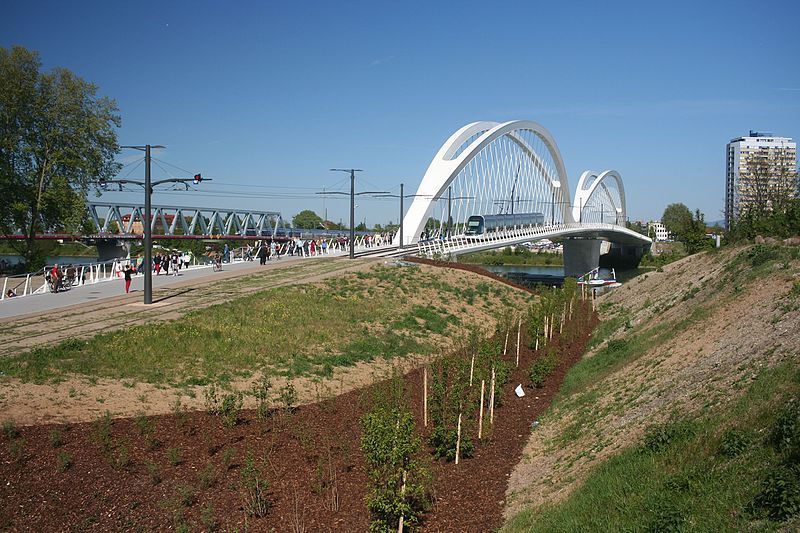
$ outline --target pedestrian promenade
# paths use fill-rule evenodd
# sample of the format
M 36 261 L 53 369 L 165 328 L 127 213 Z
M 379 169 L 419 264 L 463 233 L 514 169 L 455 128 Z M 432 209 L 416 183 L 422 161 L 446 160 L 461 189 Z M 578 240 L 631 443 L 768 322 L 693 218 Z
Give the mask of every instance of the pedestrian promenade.
M 138 301 L 143 301 L 144 275 L 140 273 L 133 277 L 130 294 L 124 294 L 124 277 L 95 284 L 89 284 L 56 293 L 45 293 L 16 298 L 11 298 L 0 301 L 0 323 L 6 318 L 16 317 L 64 308 L 108 298 L 118 298 L 121 304 L 128 304 Z M 158 298 L 155 292 L 158 288 L 178 287 L 205 281 L 210 282 L 259 271 L 265 269 L 255 261 L 240 261 L 232 263 L 224 263 L 222 272 L 213 272 L 211 265 L 200 265 L 181 270 L 178 275 L 153 275 L 154 300 Z M 269 262 L 273 264 L 292 263 L 305 258 L 288 256 Z

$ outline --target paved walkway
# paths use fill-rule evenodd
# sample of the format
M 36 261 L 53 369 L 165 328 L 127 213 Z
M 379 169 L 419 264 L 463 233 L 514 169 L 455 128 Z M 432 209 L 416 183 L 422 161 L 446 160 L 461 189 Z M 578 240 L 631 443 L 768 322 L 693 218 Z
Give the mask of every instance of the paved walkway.
M 36 294 L 23 297 L 0 300 L 0 323 L 4 322 L 4 318 L 17 317 L 24 315 L 43 312 L 112 297 L 125 297 L 125 303 L 130 303 L 129 296 L 124 293 L 124 278 L 116 279 L 72 288 L 55 294 L 51 293 Z M 223 265 L 223 272 L 214 272 L 210 265 L 195 266 L 188 269 L 180 270 L 178 276 L 166 275 L 153 276 L 153 289 L 178 286 L 190 281 L 206 280 L 213 281 L 230 277 L 231 272 L 238 275 L 256 272 L 264 268 L 257 260 Z M 131 294 L 136 294 L 136 298 L 143 302 L 144 275 L 135 275 L 131 285 Z M 284 257 L 279 260 L 271 260 L 267 265 L 293 262 L 309 258 Z

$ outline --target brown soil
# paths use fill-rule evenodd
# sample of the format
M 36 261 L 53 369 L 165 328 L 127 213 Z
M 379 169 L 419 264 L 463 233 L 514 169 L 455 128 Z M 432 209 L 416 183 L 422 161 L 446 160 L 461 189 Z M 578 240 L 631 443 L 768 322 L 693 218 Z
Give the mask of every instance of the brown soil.
M 93 527 L 98 530 L 166 530 L 187 524 L 193 529 L 211 529 L 211 521 L 224 530 L 240 529 L 293 531 L 366 531 L 369 519 L 365 504 L 367 480 L 359 444 L 360 436 L 359 419 L 369 405 L 370 386 L 296 409 L 293 413 L 274 411 L 268 420 L 258 420 L 252 411 L 245 412 L 242 423 L 231 429 L 224 428 L 218 418 L 202 412 L 155 416 L 153 434 L 141 434 L 134 419 L 113 420 L 106 450 L 99 435 L 97 422 L 66 425 L 41 425 L 23 428 L 18 437 L 3 436 L 0 448 L 0 528 L 13 530 L 56 531 Z M 526 388 L 526 397 L 517 399 L 512 390 L 519 384 L 528 384 L 527 369 L 538 354 L 527 348 L 523 338 L 519 366 L 503 389 L 505 402 L 497 411 L 491 438 L 476 446 L 475 456 L 458 464 L 433 462 L 435 506 L 424 516 L 424 531 L 486 531 L 499 527 L 508 479 L 531 430 L 531 423 L 545 411 L 568 369 L 582 356 L 588 332 L 597 319 L 584 307 L 585 322 L 579 340 L 561 348 L 560 366 L 543 389 Z M 241 475 L 247 454 L 252 453 L 270 484 L 268 495 L 271 507 L 264 518 L 248 518 L 242 507 Z M 405 374 L 405 386 L 414 417 L 421 419 L 421 368 Z M 59 472 L 59 455 L 70 457 L 72 465 Z M 51 443 L 55 431 L 61 433 L 64 444 L 55 448 Z M 178 450 L 182 460 L 173 466 L 169 450 Z M 157 484 L 150 472 L 158 470 Z

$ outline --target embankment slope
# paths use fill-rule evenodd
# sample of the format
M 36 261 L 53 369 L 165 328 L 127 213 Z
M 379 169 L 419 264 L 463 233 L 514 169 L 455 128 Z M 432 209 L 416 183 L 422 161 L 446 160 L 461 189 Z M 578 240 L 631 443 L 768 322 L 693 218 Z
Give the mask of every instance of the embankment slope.
M 594 347 L 568 376 L 556 401 L 528 442 L 521 461 L 509 480 L 505 513 L 509 531 L 517 531 L 539 511 L 563 501 L 582 485 L 587 476 L 610 458 L 641 441 L 648 427 L 676 416 L 706 414 L 730 404 L 740 397 L 763 369 L 783 364 L 796 365 L 800 342 L 800 265 L 798 248 L 753 246 L 694 255 L 634 279 L 623 287 L 599 298 L 597 304 L 604 324 L 595 332 Z

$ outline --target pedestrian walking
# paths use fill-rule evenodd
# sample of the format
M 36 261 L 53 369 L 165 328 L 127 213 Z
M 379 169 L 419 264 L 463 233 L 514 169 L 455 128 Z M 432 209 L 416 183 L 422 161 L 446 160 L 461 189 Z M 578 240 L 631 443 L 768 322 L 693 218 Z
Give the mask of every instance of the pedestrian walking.
M 181 263 L 179 254 L 177 252 L 173 252 L 173 254 L 171 258 L 172 260 L 172 264 L 173 276 L 178 276 L 179 274 L 180 265 Z
M 125 292 L 126 294 L 130 292 L 130 287 L 132 279 L 132 275 L 134 274 L 134 270 L 129 263 L 123 271 L 125 283 Z
M 169 275 L 170 263 L 169 257 L 168 255 L 164 255 L 161 259 L 161 267 L 165 273 L 165 275 Z
M 162 257 L 160 253 L 157 253 L 155 257 L 153 258 L 153 262 L 155 270 L 156 275 L 159 275 L 161 269 L 162 263 Z
M 267 250 L 266 245 L 262 243 L 259 247 L 257 253 L 257 255 L 259 258 L 260 265 L 265 265 L 267 256 Z
M 223 254 L 223 258 L 225 262 L 230 262 L 230 257 L 229 255 L 230 251 L 229 247 L 227 243 L 225 243 L 224 248 Z

